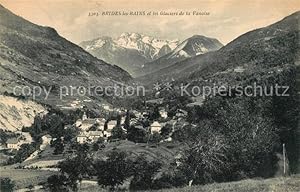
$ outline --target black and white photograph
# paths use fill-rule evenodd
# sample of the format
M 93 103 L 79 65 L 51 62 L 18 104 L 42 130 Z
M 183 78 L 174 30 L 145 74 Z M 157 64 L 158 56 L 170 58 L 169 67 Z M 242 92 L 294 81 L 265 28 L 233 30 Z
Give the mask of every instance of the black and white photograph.
M 128 191 L 163 192 L 300 192 L 300 0 L 99 0 L 0 0 L 0 192 L 122 192 Z

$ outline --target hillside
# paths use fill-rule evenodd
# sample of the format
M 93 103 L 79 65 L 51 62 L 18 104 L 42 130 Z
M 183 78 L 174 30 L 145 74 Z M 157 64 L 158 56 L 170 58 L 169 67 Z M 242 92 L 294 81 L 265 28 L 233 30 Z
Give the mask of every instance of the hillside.
M 160 81 L 158 80 L 166 81 L 182 79 L 189 80 L 197 80 L 214 74 L 218 72 L 224 72 L 227 70 L 232 70 L 239 66 L 243 67 L 245 69 L 253 67 L 256 68 L 267 68 L 279 66 L 286 64 L 293 64 L 299 60 L 299 53 L 300 48 L 299 33 L 300 12 L 297 12 L 276 23 L 269 26 L 251 31 L 242 35 L 217 51 L 204 54 L 189 58 L 178 62 L 165 68 L 143 77 L 139 78 L 142 82 L 150 83 L 154 81 Z
M 81 86 L 97 85 L 101 86 L 110 85 L 114 83 L 119 83 L 123 84 L 131 80 L 131 76 L 126 72 L 117 66 L 108 64 L 103 61 L 96 58 L 79 47 L 60 36 L 53 28 L 38 26 L 14 14 L 0 5 L 0 82 L 0 94 L 5 92 L 12 93 L 14 86 L 43 86 L 47 88 L 52 87 L 53 91 L 51 96 L 58 97 L 57 92 L 60 86 Z
M 199 35 L 195 35 L 187 39 L 180 44 L 172 51 L 164 56 L 161 57 L 149 63 L 145 64 L 145 65 L 141 71 L 141 74 L 138 76 L 141 76 L 145 74 L 150 74 L 149 76 L 153 75 L 151 74 L 159 73 L 160 70 L 168 67 L 174 65 L 174 64 L 195 56 L 204 54 L 209 52 L 218 50 L 219 49 L 223 46 L 217 39 L 207 37 Z
M 284 192 L 295 192 L 300 190 L 299 180 L 300 176 L 298 175 L 287 177 L 283 177 L 267 179 L 251 179 L 234 182 L 221 183 L 217 183 L 204 185 L 198 185 L 190 187 L 179 188 L 156 190 L 154 191 L 161 192 Z M 78 191 L 87 192 L 106 191 L 95 184 L 89 183 L 91 184 L 87 183 L 82 185 L 81 189 Z M 155 190 L 150 190 L 153 191 Z
M 212 192 L 216 191 L 221 192 L 258 192 L 256 191 L 265 192 L 295 192 L 300 190 L 299 179 L 299 175 L 294 175 L 296 176 L 286 177 L 282 177 L 262 180 L 258 179 L 257 180 L 253 179 L 239 181 L 235 182 L 223 183 L 210 184 L 202 186 L 195 186 L 175 189 L 171 189 L 161 190 L 159 191 L 164 192 Z
M 32 101 L 24 100 L 20 100 L 16 98 L 4 96 L 0 95 L 0 129 L 7 130 L 14 132 L 14 131 L 21 130 L 23 126 L 27 127 L 31 126 L 37 113 L 44 112 L 46 112 L 46 109 L 42 106 Z

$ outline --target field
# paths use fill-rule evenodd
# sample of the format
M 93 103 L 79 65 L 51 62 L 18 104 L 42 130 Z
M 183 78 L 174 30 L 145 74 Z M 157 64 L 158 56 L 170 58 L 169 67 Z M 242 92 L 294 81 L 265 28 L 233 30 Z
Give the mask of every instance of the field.
M 234 182 L 209 184 L 201 186 L 196 186 L 180 188 L 170 189 L 159 190 L 158 192 L 300 192 L 300 175 L 294 175 L 296 176 L 265 179 L 256 179 L 258 180 L 251 179 Z M 105 191 L 97 186 L 83 186 L 80 191 L 83 192 L 90 192 Z
M 14 169 L 10 167 L 0 167 L 0 176 L 3 177 L 8 177 L 14 181 L 15 181 L 16 187 L 16 189 L 25 188 L 29 186 L 30 185 L 37 185 L 42 182 L 45 182 L 49 176 L 55 174 L 55 172 L 38 170 L 34 170 L 18 169 Z
M 210 185 L 198 186 L 188 187 L 176 189 L 161 190 L 161 192 L 299 192 L 300 190 L 300 176 L 298 175 L 296 176 L 289 177 L 283 178 L 284 177 L 261 180 L 252 180 L 252 179 L 235 182 L 224 183 L 208 184 Z
M 132 143 L 134 142 L 124 140 L 124 141 L 111 142 L 102 150 L 97 152 L 94 156 L 99 158 L 104 157 L 108 153 L 114 150 L 124 151 L 128 153 L 129 156 L 134 157 L 144 154 L 147 159 L 151 161 L 156 160 L 163 162 L 163 164 L 168 165 L 175 160 L 175 158 L 178 154 L 184 150 L 185 145 L 183 144 L 172 142 L 168 142 L 156 144 Z
M 57 155 L 53 155 L 54 148 L 50 148 L 50 146 L 47 146 L 42 152 L 33 159 L 26 161 L 21 163 L 22 166 L 29 167 L 31 166 L 46 167 L 50 166 L 55 165 L 60 161 L 64 160 L 67 157 L 65 157 L 61 154 Z

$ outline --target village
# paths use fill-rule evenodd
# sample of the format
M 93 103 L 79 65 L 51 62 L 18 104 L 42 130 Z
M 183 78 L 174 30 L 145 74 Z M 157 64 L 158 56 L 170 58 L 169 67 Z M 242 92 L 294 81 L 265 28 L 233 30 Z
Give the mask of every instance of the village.
M 156 112 L 155 117 L 151 117 L 153 114 L 153 108 L 141 110 L 127 110 L 124 108 L 117 108 L 107 104 L 102 106 L 102 109 L 105 113 L 96 117 L 89 117 L 84 109 L 83 115 L 77 119 L 75 123 L 70 125 L 65 125 L 65 129 L 72 127 L 79 131 L 76 137 L 72 140 L 80 144 L 84 144 L 85 143 L 90 144 L 98 142 L 100 140 L 104 142 L 116 141 L 118 138 L 110 139 L 112 138 L 114 129 L 120 129 L 125 135 L 128 134 L 128 129 L 132 128 L 145 134 L 146 135 L 161 135 L 163 127 L 168 127 L 167 133 L 163 135 L 165 136 L 159 141 L 162 142 L 172 141 L 172 134 L 174 131 L 177 124 L 184 126 L 187 122 L 184 120 L 187 116 L 188 112 L 182 109 L 178 109 L 173 117 L 169 117 L 166 107 L 159 107 L 155 108 Z M 1 145 L 1 149 L 19 150 L 22 145 L 34 142 L 34 141 L 29 132 L 18 131 L 14 135 L 14 137 L 7 139 L 5 145 Z M 40 146 L 40 150 L 44 149 L 58 138 L 52 138 L 50 134 L 46 134 L 41 137 L 42 141 Z
M 76 141 L 81 144 L 86 143 L 95 143 L 101 138 L 104 142 L 108 142 L 113 133 L 113 129 L 120 128 L 126 135 L 129 127 L 133 127 L 147 134 L 161 134 L 162 128 L 166 125 L 171 125 L 172 129 L 169 133 L 168 137 L 160 142 L 167 141 L 172 141 L 171 135 L 174 130 L 174 126 L 179 118 L 187 117 L 187 112 L 183 110 L 179 110 L 173 118 L 168 118 L 168 112 L 163 108 L 159 108 L 159 118 L 153 120 L 147 125 L 142 122 L 149 121 L 150 113 L 149 111 L 144 111 L 130 110 L 126 111 L 125 109 L 113 109 L 106 107 L 107 110 L 113 113 L 117 113 L 120 118 L 118 119 L 108 120 L 104 118 L 89 118 L 85 112 L 82 117 L 76 121 L 75 126 L 80 130 L 79 134 L 76 138 Z M 126 121 L 127 117 L 129 125 L 126 125 Z

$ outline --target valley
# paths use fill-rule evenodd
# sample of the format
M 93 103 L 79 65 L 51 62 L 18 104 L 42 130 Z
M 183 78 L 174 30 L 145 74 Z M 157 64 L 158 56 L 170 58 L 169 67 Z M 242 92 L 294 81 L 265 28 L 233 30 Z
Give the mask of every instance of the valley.
M 218 39 L 196 34 L 185 40 L 168 40 L 137 33 L 124 32 L 116 38 L 99 36 L 98 38 L 81 42 L 78 46 L 62 37 L 53 28 L 36 25 L 16 15 L 1 5 L 0 6 L 0 127 L 1 134 L 0 157 L 1 185 L 9 187 L 13 190 L 58 191 L 110 191 L 114 190 L 137 191 L 258 191 L 294 191 L 298 189 L 299 155 L 299 56 L 300 50 L 299 31 L 300 11 L 296 12 L 271 25 L 250 31 L 223 46 Z M 277 84 L 289 87 L 289 97 L 274 95 L 246 96 L 245 90 L 254 83 L 267 88 Z M 143 95 L 124 95 L 115 93 L 113 87 L 136 90 L 140 86 L 145 90 Z M 196 95 L 192 95 L 195 87 L 212 89 L 217 86 L 227 87 L 213 95 L 200 92 Z M 180 93 L 180 84 L 189 84 L 185 95 Z M 37 87 L 52 91 L 36 94 Z M 35 91 L 25 95 L 22 86 Z M 245 88 L 240 95 L 236 92 L 236 87 Z M 106 12 L 107 16 L 120 13 Z M 101 88 L 112 88 L 108 92 Z M 144 14 L 139 12 L 132 14 Z

